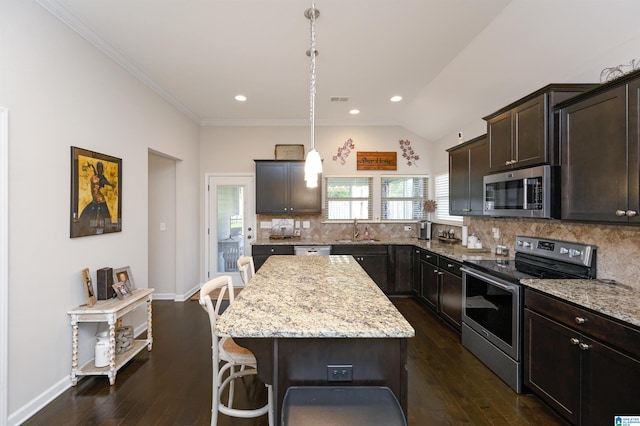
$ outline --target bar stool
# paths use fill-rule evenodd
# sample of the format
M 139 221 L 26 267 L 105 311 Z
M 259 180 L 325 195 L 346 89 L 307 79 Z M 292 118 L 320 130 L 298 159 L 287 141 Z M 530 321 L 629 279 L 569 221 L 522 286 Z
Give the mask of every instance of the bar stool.
M 232 305 L 234 296 L 231 276 L 225 275 L 213 279 L 204 284 L 201 289 L 199 303 L 209 316 L 212 340 L 212 405 L 211 426 L 217 426 L 218 412 L 232 417 L 251 418 L 268 414 L 268 421 L 270 426 L 274 426 L 273 393 L 272 386 L 267 385 L 267 404 L 257 409 L 243 409 L 233 408 L 234 380 L 245 376 L 257 374 L 256 357 L 248 350 L 238 345 L 229 337 L 218 338 L 214 332 L 216 320 L 220 317 L 220 309 L 226 291 L 229 291 L 229 301 Z M 226 405 L 220 399 L 223 392 L 228 386 L 229 392 L 228 401 Z M 215 290 L 219 290 L 217 297 L 212 294 Z M 212 300 L 212 295 L 216 300 L 215 307 Z M 228 370 L 228 377 L 223 378 Z
M 255 274 L 255 269 L 253 260 L 252 256 L 242 256 L 237 260 L 237 264 L 243 283 L 246 285 L 249 281 Z

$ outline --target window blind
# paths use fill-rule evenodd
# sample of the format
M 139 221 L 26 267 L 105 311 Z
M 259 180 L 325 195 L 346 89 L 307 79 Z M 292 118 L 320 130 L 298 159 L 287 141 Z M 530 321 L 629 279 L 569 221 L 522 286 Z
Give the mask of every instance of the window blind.
M 435 213 L 435 219 L 440 222 L 460 224 L 463 222 L 463 217 L 459 216 L 453 216 L 449 214 L 449 177 L 448 173 L 443 173 L 435 176 L 435 199 L 437 206 Z
M 325 177 L 325 219 L 330 220 L 347 220 L 356 219 L 371 220 L 373 216 L 373 202 L 372 198 L 373 194 L 372 187 L 373 181 L 373 177 Z
M 415 220 L 423 218 L 423 206 L 424 202 L 428 197 L 428 177 L 424 176 L 411 176 L 399 177 L 381 177 L 381 218 L 384 220 Z

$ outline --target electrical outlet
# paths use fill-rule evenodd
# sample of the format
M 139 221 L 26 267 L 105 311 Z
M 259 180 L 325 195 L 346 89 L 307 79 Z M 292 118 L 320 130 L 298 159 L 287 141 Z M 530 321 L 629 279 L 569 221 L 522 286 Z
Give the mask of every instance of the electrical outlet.
M 353 366 L 350 364 L 344 364 L 340 365 L 327 365 L 327 382 L 349 382 L 353 381 Z
M 412 229 L 411 225 L 405 225 L 404 228 L 405 231 L 411 231 Z

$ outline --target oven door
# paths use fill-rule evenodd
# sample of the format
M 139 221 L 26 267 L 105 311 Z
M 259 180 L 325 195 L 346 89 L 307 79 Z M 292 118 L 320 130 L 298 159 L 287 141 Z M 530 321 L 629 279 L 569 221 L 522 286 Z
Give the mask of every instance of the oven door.
M 462 271 L 463 283 L 463 307 L 462 322 L 503 352 L 516 362 L 521 361 L 522 311 L 522 287 L 518 284 L 511 283 L 478 271 L 463 267 Z

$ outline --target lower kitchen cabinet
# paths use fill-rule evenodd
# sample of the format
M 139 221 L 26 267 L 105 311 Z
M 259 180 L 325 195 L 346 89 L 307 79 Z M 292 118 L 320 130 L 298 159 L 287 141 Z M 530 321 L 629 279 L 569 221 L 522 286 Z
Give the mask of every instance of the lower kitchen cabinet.
M 428 251 L 422 250 L 420 253 L 420 265 L 421 287 L 419 298 L 429 307 L 439 314 L 442 318 L 459 331 L 461 329 L 462 309 L 462 291 L 461 264 L 446 257 L 438 255 Z
M 256 271 L 262 266 L 269 256 L 274 255 L 294 255 L 294 245 L 252 245 L 252 255 Z
M 614 415 L 639 415 L 640 405 L 637 390 L 640 385 L 640 331 L 597 314 L 552 297 L 527 289 L 525 293 L 525 318 L 524 343 L 525 385 L 572 423 L 578 425 L 594 425 L 613 424 Z
M 388 264 L 390 246 L 386 245 L 378 245 L 368 244 L 360 245 L 354 244 L 352 245 L 333 245 L 331 253 L 337 255 L 352 255 L 364 269 L 370 277 L 381 289 L 386 294 L 392 293 L 393 289 L 388 276 L 389 269 Z
M 398 294 L 407 294 L 413 292 L 414 278 L 414 271 L 413 252 L 416 250 L 414 246 L 396 245 L 398 246 L 390 246 L 392 254 L 391 258 L 393 262 L 393 266 L 394 276 L 395 276 L 393 293 Z

